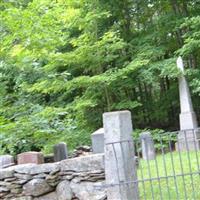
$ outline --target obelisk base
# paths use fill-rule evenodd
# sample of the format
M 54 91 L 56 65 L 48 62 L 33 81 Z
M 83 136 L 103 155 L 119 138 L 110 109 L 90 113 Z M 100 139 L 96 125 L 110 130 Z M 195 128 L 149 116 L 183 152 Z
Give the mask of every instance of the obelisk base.
M 178 138 L 178 140 L 176 144 L 176 150 L 179 151 L 195 151 L 200 150 L 200 130 L 196 129 L 192 130 L 193 129 L 189 130 L 179 131 Z

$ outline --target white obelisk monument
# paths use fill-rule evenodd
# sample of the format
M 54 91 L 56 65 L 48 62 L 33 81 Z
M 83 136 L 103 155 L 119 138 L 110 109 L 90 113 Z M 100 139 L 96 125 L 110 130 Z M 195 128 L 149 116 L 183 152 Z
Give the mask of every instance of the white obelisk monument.
M 197 132 L 198 125 L 196 115 L 193 108 L 191 97 L 187 81 L 184 75 L 184 66 L 183 61 L 181 57 L 180 56 L 177 60 L 177 66 L 182 72 L 180 76 L 179 77 L 179 88 L 180 104 L 181 112 L 179 117 L 180 121 L 180 131 L 178 135 L 178 145 L 180 150 L 191 150 L 200 149 L 200 133 L 198 130 Z

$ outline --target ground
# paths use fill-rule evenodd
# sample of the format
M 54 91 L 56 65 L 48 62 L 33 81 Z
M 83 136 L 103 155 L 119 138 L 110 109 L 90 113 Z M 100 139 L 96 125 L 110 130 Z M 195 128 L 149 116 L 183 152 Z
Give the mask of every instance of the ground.
M 140 165 L 138 169 L 138 176 L 139 180 L 147 180 L 139 183 L 140 193 L 140 199 L 156 199 L 160 200 L 161 199 L 165 200 L 167 199 L 171 200 L 180 199 L 191 199 L 189 200 L 196 199 L 194 200 L 200 199 L 200 152 L 182 152 L 180 153 L 176 152 L 171 153 L 167 153 L 163 156 L 159 155 L 156 160 L 152 160 L 148 162 L 144 160 L 140 160 Z M 150 181 L 149 179 L 150 177 L 154 178 Z M 166 163 L 166 169 L 164 164 L 164 163 Z M 174 176 L 174 174 L 178 175 L 180 176 Z M 180 175 L 184 173 L 184 176 Z M 159 179 L 156 177 L 162 177 Z

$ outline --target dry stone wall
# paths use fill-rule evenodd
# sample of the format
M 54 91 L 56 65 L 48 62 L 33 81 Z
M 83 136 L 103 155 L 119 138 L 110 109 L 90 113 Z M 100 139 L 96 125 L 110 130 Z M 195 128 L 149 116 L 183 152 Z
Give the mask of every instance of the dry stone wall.
M 104 163 L 104 158 L 103 154 L 96 154 L 94 155 L 87 156 L 64 160 L 56 163 L 41 164 L 39 165 L 32 164 L 18 165 L 4 169 L 0 169 L 0 199 L 11 200 L 9 199 L 16 200 L 103 200 L 107 199 L 106 194 L 104 187 L 101 187 L 105 184 Z

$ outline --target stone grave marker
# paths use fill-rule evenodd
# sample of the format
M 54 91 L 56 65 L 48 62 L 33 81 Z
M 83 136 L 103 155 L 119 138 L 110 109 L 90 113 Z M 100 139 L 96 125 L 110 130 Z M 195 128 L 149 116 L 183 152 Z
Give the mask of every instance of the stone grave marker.
M 17 155 L 17 163 L 20 164 L 26 164 L 31 163 L 36 164 L 40 164 L 44 163 L 44 157 L 42 153 L 40 152 L 35 152 L 31 151 L 33 152 L 28 152 L 22 153 Z
M 105 129 L 101 128 L 99 129 L 93 133 L 92 134 L 91 136 L 92 140 L 92 149 L 93 153 L 104 153 L 104 130 Z
M 156 156 L 155 151 L 154 142 L 152 137 L 150 133 L 151 132 L 144 132 L 140 135 L 142 150 L 142 156 L 144 160 L 151 160 L 155 159 Z
M 67 147 L 66 143 L 62 142 L 60 143 L 59 143 L 55 145 L 54 146 L 54 161 L 56 162 L 60 162 L 58 161 L 64 160 L 68 158 L 68 154 Z
M 14 165 L 14 160 L 13 156 L 9 155 L 0 155 L 0 169 L 3 168 L 4 168 Z

